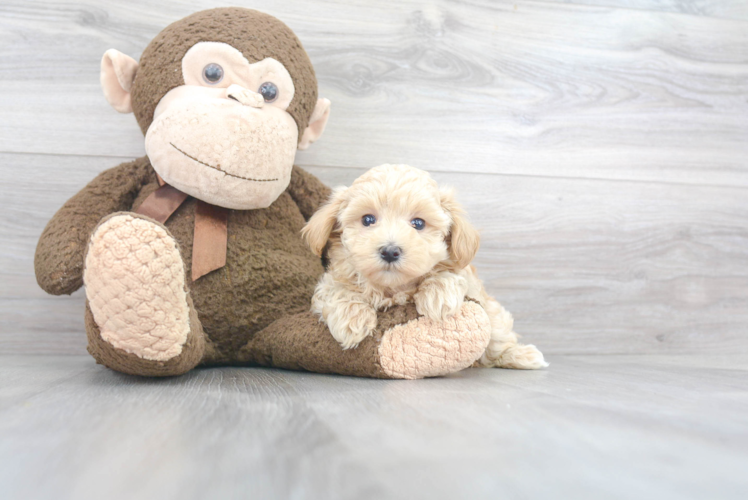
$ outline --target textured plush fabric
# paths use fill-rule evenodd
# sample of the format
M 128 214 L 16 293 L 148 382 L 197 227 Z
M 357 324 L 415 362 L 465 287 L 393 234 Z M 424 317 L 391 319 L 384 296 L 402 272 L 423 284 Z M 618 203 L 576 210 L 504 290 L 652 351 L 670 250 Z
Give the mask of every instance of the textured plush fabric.
M 369 377 L 374 378 L 391 378 L 380 368 L 377 347 L 383 332 L 379 331 L 363 341 L 356 350 L 343 350 L 334 339 L 325 325 L 316 316 L 309 312 L 304 312 L 282 318 L 275 322 L 252 338 L 250 342 L 241 349 L 237 362 L 241 364 L 278 367 L 286 369 Z M 297 334 L 303 331 L 304 336 Z
M 145 134 L 153 118 L 153 113 L 159 101 L 169 90 L 184 84 L 182 74 L 182 58 L 189 49 L 198 42 L 220 42 L 229 44 L 238 49 L 251 64 L 270 57 L 282 63 L 293 79 L 296 90 L 294 97 L 287 110 L 294 119 L 298 127 L 298 139 L 301 139 L 317 101 L 317 83 L 315 73 L 308 56 L 295 34 L 282 22 L 270 15 L 244 8 L 231 7 L 207 10 L 193 14 L 171 24 L 155 37 L 144 51 L 139 61 L 140 65 L 132 87 L 132 106 L 138 123 Z
M 204 358 L 209 349 L 200 326 L 197 313 L 192 305 L 189 295 L 187 299 L 190 312 L 190 332 L 180 354 L 166 361 L 157 361 L 145 359 L 112 346 L 101 337 L 99 328 L 95 321 L 88 303 L 86 304 L 85 319 L 85 324 L 88 340 L 88 351 L 98 363 L 117 371 L 132 375 L 156 377 L 171 376 L 183 374 L 197 366 Z
M 132 112 L 130 89 L 138 67 L 138 63 L 132 58 L 114 49 L 110 49 L 104 55 L 101 62 L 100 80 L 105 97 L 112 107 L 117 111 L 121 113 L 128 113 Z
M 296 180 L 269 208 L 243 211 L 230 210 L 228 218 L 228 235 L 227 262 L 225 266 L 190 284 L 190 291 L 204 328 L 217 351 L 217 356 L 225 362 L 230 362 L 233 356 L 253 334 L 285 315 L 308 310 L 311 294 L 318 278 L 323 270 L 319 259 L 312 255 L 298 234 L 306 219 L 294 200 L 292 186 L 315 192 L 317 198 L 323 199 L 330 191 L 318 180 L 295 167 L 291 177 L 304 176 L 306 181 Z M 187 269 L 191 269 L 194 226 L 195 200 L 190 198 L 170 217 L 165 226 L 178 242 Z M 133 206 L 138 206 L 158 185 L 155 178 L 141 192 Z
M 34 263 L 37 281 L 42 289 L 53 295 L 71 294 L 82 286 L 84 256 L 91 233 L 104 217 L 114 212 L 130 210 L 136 197 L 145 184 L 149 182 L 156 183 L 155 173 L 146 157 L 130 162 L 124 163 L 99 175 L 83 189 L 66 202 L 48 223 L 43 232 L 37 245 Z
M 234 100 L 207 98 L 199 92 L 192 93 L 185 91 L 181 100 L 170 111 L 157 114 L 148 131 L 145 142 L 146 151 L 153 166 L 166 183 L 205 202 L 227 208 L 247 210 L 268 207 L 287 187 L 294 161 L 298 142 L 297 130 L 293 119 L 287 112 L 270 105 L 257 109 L 250 106 L 237 106 Z
M 203 325 L 215 349 L 215 357 L 231 363 L 232 354 L 247 343 L 251 335 L 285 315 L 308 310 L 313 289 L 323 270 L 319 259 L 310 252 L 298 234 L 306 220 L 329 194 L 329 189 L 313 176 L 294 166 L 289 188 L 267 209 L 229 212 L 227 260 L 226 266 L 203 277 L 191 284 L 191 294 Z M 37 279 L 43 289 L 53 294 L 72 293 L 82 285 L 84 254 L 93 230 L 104 217 L 114 212 L 133 210 L 159 185 L 146 157 L 105 171 L 79 193 L 68 201 L 49 222 L 39 241 L 35 262 Z M 186 270 L 191 268 L 195 199 L 189 199 L 170 217 L 165 226 L 178 242 Z M 303 200 L 300 207 L 294 199 Z
M 103 221 L 94 232 L 85 261 L 84 280 L 87 298 L 102 338 L 115 347 L 145 359 L 165 361 L 179 355 L 190 331 L 184 264 L 175 241 L 161 225 L 150 219 L 127 213 L 116 213 Z
M 286 317 L 275 322 L 256 336 L 241 350 L 238 362 L 251 365 L 272 366 L 296 370 L 303 370 L 321 373 L 331 373 L 379 378 L 393 378 L 382 369 L 379 360 L 379 345 L 385 332 L 399 324 L 417 319 L 418 315 L 413 304 L 405 306 L 395 307 L 378 314 L 378 327 L 372 335 L 363 340 L 356 349 L 342 350 L 325 325 L 312 313 L 306 312 Z M 295 332 L 304 331 L 304 336 L 300 338 Z
M 474 302 L 466 302 L 459 314 L 442 325 L 434 325 L 432 321 L 418 315 L 414 304 L 398 306 L 378 314 L 378 326 L 372 335 L 364 339 L 356 349 L 342 350 L 323 323 L 314 314 L 302 313 L 280 319 L 256 335 L 241 351 L 237 362 L 252 365 L 271 366 L 289 369 L 377 378 L 414 379 L 437 376 L 467 368 L 483 353 L 490 339 L 490 323 L 485 311 Z M 307 332 L 303 337 L 298 336 L 299 331 Z
M 383 337 L 378 349 L 381 367 L 384 373 L 393 378 L 413 379 L 436 376 L 470 367 L 484 352 L 490 340 L 491 327 L 489 319 L 482 307 L 474 302 L 465 302 L 458 314 L 441 323 L 423 317 L 392 327 Z

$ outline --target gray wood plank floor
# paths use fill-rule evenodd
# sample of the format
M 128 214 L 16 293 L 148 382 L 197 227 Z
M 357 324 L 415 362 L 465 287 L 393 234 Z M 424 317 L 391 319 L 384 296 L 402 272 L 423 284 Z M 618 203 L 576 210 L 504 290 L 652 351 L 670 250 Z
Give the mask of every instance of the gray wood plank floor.
M 743 0 L 545 0 L 549 1 L 556 1 L 569 4 L 588 5 L 666 12 L 730 19 L 748 20 L 748 3 Z
M 10 499 L 167 498 L 317 498 L 324 499 L 441 498 L 706 499 L 744 499 L 748 493 L 748 358 L 735 356 L 554 356 L 549 371 L 529 372 L 474 368 L 446 378 L 407 382 L 370 380 L 252 368 L 202 369 L 176 379 L 147 380 L 121 375 L 94 364 L 88 356 L 0 357 L 0 496 Z
M 265 1 L 262 8 L 286 21 L 301 37 L 318 72 L 321 94 L 332 99 L 334 112 L 324 142 L 299 156 L 302 163 L 319 166 L 366 167 L 387 162 L 408 163 L 435 170 L 652 180 L 748 186 L 746 165 L 748 120 L 748 29 L 744 21 L 655 11 L 546 2 L 483 1 L 417 1 L 357 2 L 317 1 L 312 10 L 300 1 Z M 67 154 L 141 156 L 144 142 L 131 116 L 116 116 L 100 94 L 97 64 L 103 52 L 113 46 L 137 58 L 150 39 L 169 22 L 216 2 L 134 2 L 130 1 L 57 3 L 9 0 L 0 5 L 0 57 L 0 107 L 14 119 L 0 122 L 0 151 Z
M 545 351 L 552 366 L 542 373 L 471 369 L 439 380 L 391 382 L 247 368 L 210 369 L 167 380 L 144 380 L 109 372 L 85 356 L 81 295 L 49 297 L 36 287 L 32 253 L 43 226 L 60 205 L 100 171 L 144 154 L 142 137 L 132 116 L 117 115 L 105 102 L 97 79 L 101 53 L 113 47 L 137 58 L 152 37 L 167 24 L 197 10 L 225 4 L 213 0 L 113 1 L 4 0 L 0 5 L 0 297 L 0 499 L 145 498 L 405 498 L 748 499 L 748 244 L 748 2 L 741 0 L 422 0 L 232 1 L 277 15 L 299 34 L 316 68 L 322 95 L 334 101 L 331 122 L 322 140 L 298 156 L 298 163 L 331 185 L 347 184 L 367 168 L 386 162 L 407 163 L 432 171 L 439 182 L 454 185 L 484 238 L 476 263 L 488 289 L 515 314 L 518 331 Z

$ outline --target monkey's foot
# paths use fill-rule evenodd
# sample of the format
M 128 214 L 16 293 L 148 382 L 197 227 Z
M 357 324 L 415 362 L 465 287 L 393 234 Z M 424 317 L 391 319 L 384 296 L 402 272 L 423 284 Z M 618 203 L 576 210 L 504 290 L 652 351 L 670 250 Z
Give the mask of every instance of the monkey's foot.
M 436 321 L 425 317 L 420 317 L 403 324 L 396 325 L 385 332 L 379 346 L 379 362 L 384 372 L 392 378 L 415 379 L 444 375 L 458 371 L 471 366 L 484 352 L 490 340 L 490 321 L 484 309 L 474 302 L 465 302 L 456 315 L 445 320 Z
M 145 360 L 164 362 L 180 355 L 191 331 L 190 313 L 185 282 L 184 264 L 175 240 L 162 225 L 134 214 L 120 213 L 105 219 L 94 232 L 91 238 L 85 262 L 84 280 L 87 297 L 94 320 L 99 329 L 101 339 L 117 349 Z

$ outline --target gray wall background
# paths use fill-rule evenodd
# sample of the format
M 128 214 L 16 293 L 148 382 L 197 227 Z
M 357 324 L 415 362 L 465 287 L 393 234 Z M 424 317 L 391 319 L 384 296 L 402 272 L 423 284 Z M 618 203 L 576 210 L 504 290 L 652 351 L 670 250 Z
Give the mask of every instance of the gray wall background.
M 517 330 L 547 353 L 748 353 L 748 2 L 741 0 L 604 0 L 513 2 L 497 0 L 375 1 L 236 1 L 232 4 L 259 8 L 280 18 L 296 30 L 317 69 L 321 95 L 333 101 L 332 117 L 324 137 L 296 161 L 331 185 L 349 183 L 366 169 L 387 162 L 408 163 L 431 171 L 439 182 L 454 185 L 484 238 L 476 263 L 488 289 L 515 315 Z M 132 115 L 119 115 L 107 105 L 98 84 L 99 60 L 104 51 L 113 47 L 136 58 L 160 29 L 191 12 L 226 4 L 207 1 L 2 1 L 0 13 L 0 353 L 85 353 L 82 290 L 70 297 L 48 297 L 35 284 L 32 255 L 41 230 L 60 205 L 104 169 L 144 154 L 143 139 Z

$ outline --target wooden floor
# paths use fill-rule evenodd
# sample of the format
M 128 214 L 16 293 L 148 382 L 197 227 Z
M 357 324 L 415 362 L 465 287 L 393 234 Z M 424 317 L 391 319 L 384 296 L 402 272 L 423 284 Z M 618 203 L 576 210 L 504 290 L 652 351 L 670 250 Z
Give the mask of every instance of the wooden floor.
M 116 374 L 81 356 L 7 356 L 0 358 L 0 498 L 117 499 L 209 498 L 382 499 L 388 498 L 475 499 L 746 499 L 748 487 L 748 356 L 593 356 L 553 356 L 549 371 L 526 372 L 491 369 L 471 369 L 446 378 L 417 381 L 381 381 L 251 368 L 203 369 L 171 380 L 147 380 Z
M 0 400 L 0 499 L 235 498 L 395 498 L 748 499 L 748 161 L 748 1 L 742 0 L 186 0 L 3 0 L 0 4 Z M 375 381 L 245 368 L 200 370 L 175 380 L 141 380 L 96 367 L 85 352 L 82 291 L 70 297 L 46 297 L 33 276 L 33 251 L 44 225 L 62 204 L 101 171 L 144 154 L 143 137 L 132 116 L 119 115 L 108 106 L 99 87 L 99 60 L 110 47 L 136 58 L 164 26 L 195 11 L 227 4 L 259 8 L 282 19 L 298 34 L 316 68 L 320 94 L 334 103 L 325 136 L 296 159 L 329 185 L 349 183 L 368 168 L 385 162 L 408 163 L 431 171 L 440 183 L 453 185 L 483 237 L 476 264 L 488 290 L 514 313 L 517 330 L 543 350 L 552 366 L 542 373 L 474 369 L 443 379 L 410 382 Z

